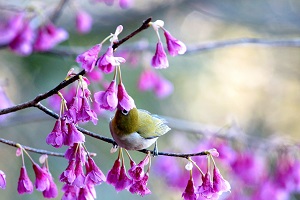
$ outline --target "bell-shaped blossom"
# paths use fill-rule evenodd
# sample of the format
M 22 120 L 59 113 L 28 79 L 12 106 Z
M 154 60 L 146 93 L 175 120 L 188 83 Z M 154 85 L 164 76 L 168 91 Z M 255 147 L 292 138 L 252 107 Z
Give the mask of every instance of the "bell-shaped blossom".
M 166 39 L 167 44 L 167 48 L 170 55 L 173 56 L 177 56 L 179 54 L 183 54 L 185 53 L 187 49 L 185 44 L 172 36 L 168 31 L 164 30 L 164 34 Z
M 199 195 L 195 192 L 196 188 L 195 188 L 193 179 L 190 179 L 188 182 L 184 192 L 183 192 L 182 196 L 184 200 L 197 200 L 198 196 Z
M 140 91 L 144 91 L 151 90 L 154 88 L 157 83 L 158 77 L 158 75 L 152 70 L 147 69 L 147 70 L 142 71 L 142 73 L 140 75 L 138 82 L 138 88 Z
M 134 0 L 119 0 L 119 5 L 122 9 L 126 9 L 132 7 L 134 2 L 132 1 Z
M 114 164 L 111 170 L 108 172 L 107 177 L 107 178 L 106 182 L 114 186 L 115 186 L 119 179 L 121 167 L 121 162 L 119 157 L 114 163 Z
M 29 177 L 28 176 L 25 166 L 22 166 L 20 170 L 20 175 L 19 177 L 17 190 L 19 194 L 21 194 L 28 193 L 28 194 L 33 192 L 33 185 Z
M 72 184 L 74 181 L 76 177 L 75 172 L 75 160 L 71 160 L 69 163 L 69 164 L 66 169 L 62 173 L 59 177 L 59 178 L 61 182 L 65 182 L 67 184 Z
M 40 166 L 35 163 L 33 163 L 33 169 L 36 177 L 35 182 L 35 186 L 38 191 L 43 191 L 47 189 L 49 189 L 51 180 L 52 178 L 46 170 L 41 168 Z
M 62 200 L 72 200 L 77 199 L 78 193 L 79 195 L 79 190 L 81 190 L 77 187 L 72 185 L 66 184 L 62 187 L 62 190 L 64 193 L 62 197 Z
M 65 144 L 65 145 L 69 146 L 73 146 L 75 142 L 76 143 L 80 143 L 85 142 L 85 137 L 82 132 L 78 131 L 77 128 L 76 128 L 74 123 L 69 123 L 67 124 L 68 128 L 68 133 L 66 137 Z
M 79 33 L 84 34 L 85 34 L 91 31 L 93 21 L 92 17 L 86 12 L 81 10 L 82 11 L 77 12 L 76 15 L 76 29 Z
M 212 182 L 210 178 L 210 173 L 208 172 L 203 176 L 202 177 L 202 186 L 201 184 L 198 188 L 198 192 L 201 196 L 206 198 L 209 199 L 215 196 L 216 193 L 215 192 L 213 188 L 213 186 Z
M 73 183 L 73 185 L 77 186 L 77 187 L 81 188 L 85 186 L 85 179 L 86 177 L 83 170 L 82 162 L 80 161 L 76 161 L 75 173 L 75 177 L 76 177 Z
M 77 161 L 82 161 L 80 162 L 85 163 L 86 159 L 86 154 L 87 156 L 86 152 L 82 146 L 83 145 L 81 145 L 77 143 L 75 143 L 75 144 L 67 149 L 64 156 L 66 159 L 70 161 L 74 159 Z
M 169 63 L 165 52 L 164 49 L 163 45 L 162 44 L 160 40 L 157 44 L 156 49 L 156 51 L 152 59 L 151 64 L 154 68 L 160 69 L 169 67 Z
M 100 70 L 107 74 L 113 72 L 115 67 L 125 62 L 125 59 L 121 57 L 114 57 L 113 53 L 113 49 L 111 46 L 107 49 L 106 53 L 101 56 L 97 62 L 97 66 L 98 66 Z
M 99 104 L 100 108 L 101 108 L 112 111 L 115 110 L 118 104 L 117 89 L 116 84 L 116 80 L 112 80 L 112 81 L 106 91 L 100 91 L 95 93 L 94 96 L 95 101 Z
M 80 102 L 78 96 L 74 96 L 72 99 L 72 101 L 70 102 L 68 110 L 64 113 L 64 114 L 66 118 L 69 123 L 76 123 L 78 122 L 77 117 L 77 113 L 78 113 L 81 106 L 81 100 Z
M 10 49 L 14 52 L 22 56 L 26 56 L 31 54 L 33 49 L 32 45 L 33 45 L 34 32 L 33 31 L 28 22 L 24 22 L 21 29 L 17 35 L 9 44 Z
M 51 176 L 49 180 L 50 182 L 50 184 L 48 188 L 42 192 L 44 198 L 56 198 L 58 194 L 58 190 L 56 185 L 54 181 L 53 180 L 52 176 L 50 175 Z
M 98 166 L 96 164 L 92 158 L 90 157 L 88 157 L 88 164 L 89 166 L 87 170 L 86 182 L 89 183 L 91 182 L 92 183 L 96 185 L 101 184 L 101 183 L 106 181 L 106 177 L 105 176 Z
M 145 173 L 144 172 L 144 166 L 148 164 L 149 162 L 149 156 L 147 155 L 139 164 L 135 164 L 132 160 L 131 163 L 130 161 L 131 167 L 128 171 L 128 173 L 133 180 L 136 181 L 141 181 L 139 180 L 143 179 Z
M 236 156 L 235 160 L 232 164 L 232 169 L 235 173 L 235 175 L 239 176 L 240 179 L 249 184 L 255 184 L 261 181 L 266 175 L 266 168 L 265 163 L 262 157 L 258 154 L 253 154 L 253 152 L 247 151 L 243 152 L 239 152 Z M 253 174 L 257 174 L 254 177 Z
M 5 189 L 6 187 L 6 177 L 5 173 L 1 170 L 0 171 L 0 187 L 1 189 Z
M 122 164 L 120 171 L 120 172 L 117 183 L 115 184 L 115 188 L 117 192 L 121 191 L 125 189 L 127 189 L 132 185 L 133 181 L 132 179 L 129 179 L 126 173 L 126 169 L 124 164 Z
M 174 88 L 173 84 L 168 80 L 164 78 L 161 76 L 159 76 L 157 80 L 156 84 L 154 88 L 154 92 L 156 96 L 156 97 L 161 99 L 166 97 L 170 95 L 173 92 Z
M 151 194 L 151 192 L 147 187 L 147 183 L 149 176 L 148 172 L 147 172 L 140 181 L 136 181 L 130 186 L 129 191 L 133 194 L 137 194 L 143 196 L 149 194 Z
M 93 70 L 96 64 L 99 52 L 100 52 L 102 45 L 103 44 L 97 44 L 90 49 L 84 52 L 76 57 L 76 62 L 81 64 L 81 67 L 87 71 L 90 72 Z
M 219 170 L 216 166 L 214 166 L 213 173 L 213 188 L 214 192 L 216 192 L 220 194 L 224 192 L 226 192 L 230 191 L 231 187 L 228 181 L 225 180 L 221 174 Z
M 55 123 L 53 130 L 48 135 L 46 139 L 46 143 L 53 146 L 53 147 L 58 148 L 62 146 L 64 141 L 63 135 L 61 127 L 61 122 L 60 117 Z
M 51 49 L 58 44 L 66 40 L 69 36 L 67 31 L 66 31 L 62 28 L 57 28 L 54 24 L 50 23 L 49 23 L 44 26 L 40 27 L 38 31 L 37 37 L 34 44 L 34 50 L 37 51 L 46 51 Z
M 81 107 L 78 112 L 77 115 L 77 120 L 80 121 L 85 122 L 92 121 L 94 125 L 96 125 L 98 120 L 97 115 L 91 108 L 88 102 L 88 100 L 84 95 L 82 98 L 81 96 L 82 104 L 81 102 Z
M 82 187 L 84 188 L 80 188 L 77 200 L 94 200 L 94 198 L 92 194 L 91 194 L 89 189 L 86 187 Z
M 19 14 L 14 15 L 9 19 L 6 21 L 2 20 L 2 22 L 0 25 L 0 45 L 6 45 L 10 43 L 17 35 L 22 27 L 23 22 L 24 24 L 24 15 L 23 13 L 19 13 Z
M 128 111 L 135 107 L 136 107 L 134 101 L 131 96 L 130 97 L 126 91 L 125 87 L 122 82 L 118 84 L 118 90 L 117 94 L 118 102 L 118 107 L 121 111 L 122 110 L 124 109 Z

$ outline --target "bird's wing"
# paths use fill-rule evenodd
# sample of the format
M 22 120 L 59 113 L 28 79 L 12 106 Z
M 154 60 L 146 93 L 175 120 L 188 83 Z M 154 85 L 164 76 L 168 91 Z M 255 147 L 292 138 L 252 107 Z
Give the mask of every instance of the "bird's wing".
M 166 120 L 156 115 L 152 115 L 147 111 L 141 110 L 139 108 L 139 116 L 142 120 L 143 119 L 140 123 L 140 124 L 139 128 L 137 132 L 143 137 L 147 139 L 155 138 L 163 135 L 169 131 L 171 129 L 165 124 L 166 122 Z

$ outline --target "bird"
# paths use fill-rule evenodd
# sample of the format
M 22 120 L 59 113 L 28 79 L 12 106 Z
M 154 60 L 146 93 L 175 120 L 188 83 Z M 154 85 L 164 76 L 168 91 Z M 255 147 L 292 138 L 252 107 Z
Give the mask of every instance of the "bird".
M 158 154 L 157 145 L 157 139 L 172 129 L 166 124 L 166 120 L 162 118 L 157 115 L 153 115 L 149 112 L 145 110 L 139 109 L 134 107 L 128 111 L 124 109 L 117 109 L 117 110 L 114 116 L 110 121 L 109 125 L 111 134 L 113 138 L 119 147 L 125 148 L 127 150 L 139 150 L 146 149 L 155 143 L 153 152 L 153 156 L 156 156 Z

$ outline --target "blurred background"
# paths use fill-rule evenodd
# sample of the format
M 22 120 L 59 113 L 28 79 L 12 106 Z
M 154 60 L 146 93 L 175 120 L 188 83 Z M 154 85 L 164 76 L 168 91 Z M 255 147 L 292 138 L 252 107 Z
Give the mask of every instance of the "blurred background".
M 135 100 L 137 107 L 168 118 L 171 126 L 179 125 L 159 140 L 160 151 L 191 152 L 205 139 L 205 135 L 233 124 L 238 127 L 240 132 L 254 139 L 253 143 L 259 146 L 265 146 L 277 144 L 296 143 L 300 138 L 299 108 L 300 94 L 300 48 L 289 46 L 282 47 L 254 44 L 242 44 L 204 51 L 188 51 L 184 56 L 172 57 L 168 56 L 170 68 L 157 71 L 174 85 L 174 92 L 164 99 L 157 98 L 153 92 L 141 92 L 136 88 L 141 71 L 146 67 L 150 67 L 150 59 L 154 53 L 157 40 L 155 32 L 150 28 L 119 47 L 118 51 L 124 51 L 134 45 L 146 49 L 135 54 L 136 64 L 126 62 L 122 67 L 123 78 L 127 91 Z M 147 17 L 152 17 L 153 21 L 160 19 L 165 22 L 165 27 L 172 35 L 185 43 L 189 47 L 215 41 L 223 41 L 240 38 L 259 38 L 279 40 L 300 38 L 300 2 L 296 0 L 278 1 L 261 0 L 245 1 L 191 0 L 139 1 L 135 0 L 129 9 L 121 9 L 116 1 L 114 5 L 108 6 L 101 2 L 76 0 L 68 2 L 58 19 L 56 24 L 67 29 L 70 38 L 55 49 L 70 49 L 75 52 L 81 52 L 100 42 L 120 24 L 125 28 L 119 39 L 136 29 Z M 69 69 L 77 65 L 74 56 L 67 56 L 48 53 L 35 53 L 26 57 L 19 57 L 3 46 L 0 51 L 0 80 L 9 98 L 16 104 L 31 100 L 37 95 L 51 89 L 64 79 Z M 65 152 L 65 148 L 57 149 L 44 144 L 47 134 L 52 130 L 55 120 L 36 109 L 30 108 L 16 113 L 0 124 L 0 137 L 15 141 L 25 145 L 55 151 Z M 21 159 L 15 156 L 15 149 L 0 143 L 0 167 L 7 175 L 7 189 L 0 191 L 2 199 L 39 199 L 43 196 L 37 191 L 30 195 L 19 196 L 16 191 Z M 86 145 L 90 151 L 97 153 L 96 161 L 105 174 L 112 166 L 117 155 L 109 152 L 112 145 L 87 137 Z M 180 199 L 183 190 L 170 189 L 167 184 L 161 184 L 153 169 L 150 173 L 149 187 L 152 193 L 142 199 Z M 24 8 L 30 6 L 51 13 L 60 1 L 5 1 L 0 1 L 1 16 L 4 20 L 8 7 Z M 93 17 L 93 26 L 90 33 L 83 35 L 75 31 L 75 12 L 81 9 L 86 11 Z M 142 197 L 125 192 L 116 193 L 113 187 L 105 184 L 96 187 L 98 199 L 141 199 Z M 49 161 L 52 174 L 60 188 L 62 184 L 58 182 L 56 177 L 67 167 L 66 159 L 50 157 Z M 82 125 L 87 129 L 109 137 L 108 118 L 100 118 L 97 127 L 90 124 Z M 101 85 L 93 82 L 92 90 L 97 91 L 101 90 Z M 138 160 L 145 156 L 132 151 L 132 156 Z M 180 165 L 188 181 L 188 173 L 184 170 L 185 160 Z M 27 168 L 31 178 L 33 175 L 29 161 Z M 192 128 L 199 128 L 199 133 L 189 133 Z M 111 81 L 113 74 L 105 75 L 106 80 Z M 39 155 L 31 153 L 36 160 Z M 221 136 L 226 138 L 226 132 Z

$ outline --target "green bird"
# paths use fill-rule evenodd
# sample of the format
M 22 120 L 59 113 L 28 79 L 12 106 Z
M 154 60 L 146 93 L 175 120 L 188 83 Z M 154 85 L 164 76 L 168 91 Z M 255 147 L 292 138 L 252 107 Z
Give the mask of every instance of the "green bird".
M 145 110 L 137 109 L 135 107 L 128 111 L 124 109 L 122 110 L 118 109 L 115 114 L 115 115 L 111 120 L 109 124 L 111 134 L 114 139 L 119 146 L 124 148 L 128 150 L 138 150 L 145 149 L 149 147 L 154 143 L 155 143 L 154 151 L 154 155 L 157 154 L 157 144 L 156 142 L 159 137 L 167 133 L 170 129 L 166 124 L 166 120 L 156 115 L 152 115 L 152 114 Z

